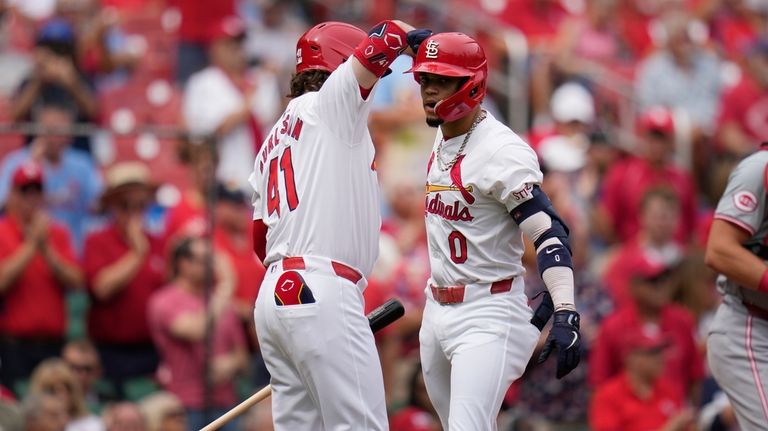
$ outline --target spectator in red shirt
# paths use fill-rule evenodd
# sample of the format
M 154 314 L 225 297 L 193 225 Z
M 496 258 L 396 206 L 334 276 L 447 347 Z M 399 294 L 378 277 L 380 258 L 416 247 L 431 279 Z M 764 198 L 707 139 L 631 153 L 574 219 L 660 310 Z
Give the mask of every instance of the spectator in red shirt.
M 711 23 L 710 28 L 713 39 L 717 44 L 722 54 L 730 59 L 740 63 L 744 60 L 743 55 L 747 47 L 756 40 L 765 28 L 768 17 L 768 4 L 762 0 L 710 0 L 706 1 L 700 0 L 705 6 L 703 11 L 704 17 Z
M 722 151 L 740 158 L 756 150 L 761 142 L 768 141 L 768 34 L 753 43 L 748 52 L 746 65 L 739 83 L 724 93 L 721 102 L 721 108 L 717 135 Z
M 689 173 L 675 166 L 670 158 L 674 152 L 674 125 L 670 110 L 662 107 L 654 107 L 642 114 L 638 122 L 640 142 L 639 155 L 629 157 L 613 165 L 606 174 L 603 180 L 603 188 L 596 226 L 604 237 L 610 240 L 628 241 L 633 239 L 640 228 L 640 210 L 642 198 L 646 191 L 652 188 L 665 186 L 673 190 L 680 200 L 680 217 L 674 239 L 684 243 L 688 241 L 696 230 L 696 191 L 693 180 Z
M 205 235 L 207 229 L 206 208 L 210 185 L 214 181 L 216 168 L 218 164 L 218 154 L 216 150 L 207 145 L 199 145 L 189 142 L 183 142 L 178 149 L 178 158 L 187 168 L 189 175 L 191 187 L 183 191 L 179 202 L 168 211 L 165 225 L 166 245 L 170 250 L 178 239 L 189 236 Z
M 688 394 L 692 400 L 697 401 L 699 394 L 700 382 L 704 375 L 704 365 L 703 358 L 697 348 L 694 336 L 696 328 L 693 318 L 688 310 L 670 302 L 674 287 L 673 270 L 665 265 L 647 261 L 643 256 L 639 256 L 626 266 L 630 274 L 630 294 L 633 302 L 615 312 L 604 320 L 594 343 L 589 360 L 589 381 L 594 386 L 599 386 L 622 371 L 622 343 L 628 331 L 641 330 L 650 333 L 657 333 L 670 340 L 671 346 L 664 353 L 664 373 L 665 379 L 683 393 Z
M 67 289 L 83 286 L 83 275 L 77 264 L 69 232 L 62 226 L 50 220 L 43 209 L 43 175 L 41 165 L 31 162 L 26 162 L 17 167 L 12 176 L 10 193 L 6 205 L 6 213 L 0 220 L 0 335 L 0 376 L 3 383 L 14 391 L 16 382 L 29 376 L 36 365 L 46 358 L 57 355 L 61 349 L 66 327 L 65 293 Z
M 664 373 L 664 351 L 669 348 L 666 340 L 658 334 L 646 333 L 642 331 L 634 331 L 624 335 L 622 353 L 624 360 L 623 371 L 618 375 L 599 385 L 592 400 L 590 411 L 590 424 L 594 431 L 644 431 L 648 430 L 667 431 L 679 431 L 690 430 L 694 421 L 693 411 L 685 406 L 684 396 L 673 383 L 662 377 Z
M 253 328 L 253 310 L 259 287 L 266 271 L 264 266 L 253 251 L 250 231 L 252 210 L 249 197 L 241 190 L 232 185 L 218 183 L 216 192 L 217 200 L 214 219 L 214 242 L 217 250 L 223 252 L 228 256 L 234 267 L 236 285 L 232 304 L 236 313 L 241 320 L 248 323 L 249 328 Z
M 233 381 L 234 377 L 245 369 L 247 358 L 245 339 L 240 325 L 231 303 L 235 285 L 233 269 L 227 258 L 221 254 L 215 255 L 215 267 L 217 283 L 206 306 L 205 294 L 206 284 L 206 264 L 211 258 L 206 243 L 200 238 L 184 238 L 173 248 L 171 261 L 174 277 L 171 283 L 152 296 L 149 306 L 149 324 L 162 359 L 157 375 L 158 379 L 164 388 L 178 397 L 186 409 L 189 429 L 199 429 L 237 403 Z M 209 395 L 212 403 L 212 417 L 205 417 L 206 370 L 211 379 L 212 387 Z M 211 356 L 206 358 L 206 334 L 211 327 Z M 223 430 L 236 430 L 236 424 L 231 421 Z
M 668 266 L 675 264 L 683 257 L 684 250 L 680 244 L 673 239 L 679 221 L 680 205 L 678 197 L 670 190 L 663 188 L 649 189 L 643 196 L 641 202 L 640 229 L 636 237 L 632 240 L 622 244 L 610 260 L 606 268 L 604 279 L 616 309 L 620 309 L 633 302 L 629 291 L 631 266 L 640 259 Z
M 168 5 L 177 7 L 181 15 L 181 22 L 178 32 L 179 41 L 177 54 L 178 58 L 176 67 L 178 84 L 183 85 L 192 74 L 202 69 L 208 65 L 208 60 L 206 52 L 211 37 L 210 29 L 223 18 L 235 14 L 234 0 L 168 0 Z
M 102 359 L 106 379 L 112 383 L 118 396 L 124 395 L 124 382 L 129 379 L 151 375 L 156 369 L 158 358 L 150 334 L 146 316 L 146 309 L 150 295 L 162 286 L 165 280 L 164 246 L 161 240 L 150 235 L 143 229 L 143 213 L 152 199 L 153 191 L 149 169 L 141 162 L 122 162 L 111 167 L 106 174 L 106 189 L 101 200 L 102 206 L 111 217 L 106 227 L 89 235 L 84 246 L 84 266 L 88 290 L 92 301 L 88 316 L 88 332 L 98 349 Z
M 249 349 L 253 354 L 251 363 L 253 374 L 253 380 L 256 386 L 263 386 L 269 383 L 269 374 L 259 352 L 254 319 L 254 304 L 266 269 L 253 251 L 251 235 L 251 221 L 252 210 L 249 197 L 240 189 L 230 184 L 218 183 L 216 193 L 217 201 L 215 207 L 214 224 L 214 244 L 217 251 L 227 255 L 233 266 L 236 286 L 232 300 L 232 306 L 240 321 L 249 343 Z

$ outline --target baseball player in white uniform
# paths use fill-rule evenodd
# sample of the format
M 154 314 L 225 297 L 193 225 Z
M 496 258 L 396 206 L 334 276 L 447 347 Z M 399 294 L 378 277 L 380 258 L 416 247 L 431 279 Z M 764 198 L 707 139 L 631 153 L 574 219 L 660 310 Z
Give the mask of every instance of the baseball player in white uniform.
M 768 267 L 766 263 L 768 259 L 768 203 L 766 199 L 768 180 L 768 142 L 761 145 L 761 150 L 741 161 L 730 175 L 726 189 L 717 206 L 706 249 L 706 263 L 721 274 L 718 280 L 718 289 L 725 295 L 710 326 L 707 343 L 708 362 L 713 375 L 730 400 L 742 431 L 768 430 Z
M 258 340 L 271 377 L 274 427 L 276 431 L 316 430 L 386 430 L 388 426 L 381 368 L 371 331 L 364 312 L 362 292 L 377 255 L 380 224 L 378 184 L 374 164 L 374 149 L 367 127 L 372 88 L 396 57 L 407 49 L 407 32 L 414 29 L 400 21 L 383 21 L 367 34 L 354 26 L 336 22 L 321 23 L 306 32 L 297 42 L 296 73 L 291 83 L 292 100 L 271 131 L 257 157 L 249 181 L 254 190 L 254 249 L 268 269 L 254 308 Z
M 505 393 L 512 382 L 521 376 L 539 339 L 539 329 L 549 318 L 551 311 L 537 321 L 528 305 L 523 283 L 523 232 L 535 243 L 538 259 L 538 268 L 554 303 L 554 322 L 539 360 L 543 361 L 555 349 L 558 355 L 557 377 L 561 378 L 577 366 L 580 358 L 579 316 L 574 306 L 574 284 L 567 228 L 540 187 L 542 176 L 535 153 L 523 140 L 479 106 L 486 92 L 487 65 L 484 52 L 476 41 L 462 33 L 438 33 L 421 42 L 411 71 L 420 86 L 428 124 L 439 128 L 428 167 L 426 191 L 426 220 L 431 269 L 420 336 L 421 358 L 427 391 L 446 431 L 497 430 L 496 419 Z

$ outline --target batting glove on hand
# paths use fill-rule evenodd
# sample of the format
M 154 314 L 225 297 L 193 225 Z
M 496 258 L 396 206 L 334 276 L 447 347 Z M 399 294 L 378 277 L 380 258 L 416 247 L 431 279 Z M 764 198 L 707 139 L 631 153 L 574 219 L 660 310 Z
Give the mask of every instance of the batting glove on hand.
M 557 349 L 558 360 L 556 377 L 560 379 L 576 368 L 580 361 L 580 316 L 576 311 L 566 310 L 562 310 L 554 312 L 554 322 L 537 362 L 542 364 L 554 349 Z
M 418 51 L 419 46 L 425 39 L 432 35 L 432 31 L 428 29 L 415 29 L 408 32 L 406 37 L 407 43 L 412 50 L 415 55 Z

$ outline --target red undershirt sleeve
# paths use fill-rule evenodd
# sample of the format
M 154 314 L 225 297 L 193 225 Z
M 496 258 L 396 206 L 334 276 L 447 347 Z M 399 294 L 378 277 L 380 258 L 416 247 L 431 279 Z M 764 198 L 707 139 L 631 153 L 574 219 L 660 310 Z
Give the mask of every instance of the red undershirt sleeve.
M 262 219 L 253 220 L 252 229 L 253 249 L 259 259 L 263 263 L 266 256 L 266 236 L 268 228 L 264 223 Z

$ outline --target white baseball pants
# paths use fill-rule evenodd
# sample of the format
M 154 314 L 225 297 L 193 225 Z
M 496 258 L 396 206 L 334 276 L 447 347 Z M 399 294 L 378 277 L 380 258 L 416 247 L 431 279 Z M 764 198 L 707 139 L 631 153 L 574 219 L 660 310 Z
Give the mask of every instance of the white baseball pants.
M 420 353 L 427 392 L 439 416 L 445 431 L 481 431 L 497 429 L 497 417 L 505 394 L 511 384 L 522 375 L 539 339 L 540 332 L 530 322 L 532 311 L 527 304 L 522 277 L 516 277 L 510 292 L 484 295 L 479 298 L 458 304 L 444 305 L 435 302 L 427 288 L 428 299 L 425 307 L 420 334 Z M 490 289 L 486 286 L 467 286 L 467 289 L 477 288 Z
M 328 261 L 321 264 L 308 265 L 306 269 L 297 271 L 305 281 L 315 299 L 315 303 L 277 306 L 274 295 L 277 281 L 284 271 L 279 261 L 268 268 L 257 299 L 254 312 L 259 343 L 267 368 L 271 375 L 274 430 L 279 431 L 303 431 L 388 430 L 385 396 L 381 367 L 373 336 L 365 315 L 362 293 L 366 282 L 364 278 L 356 284 L 333 273 Z

